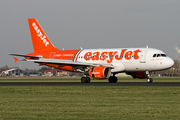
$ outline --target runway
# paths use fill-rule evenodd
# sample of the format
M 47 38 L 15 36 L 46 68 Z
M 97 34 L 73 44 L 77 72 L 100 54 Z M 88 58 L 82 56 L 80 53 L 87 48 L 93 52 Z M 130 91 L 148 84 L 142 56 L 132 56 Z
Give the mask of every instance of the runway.
M 119 82 L 115 83 L 101 82 L 93 82 L 89 83 L 73 82 L 0 82 L 0 86 L 180 86 L 180 82 L 156 82 L 152 83 L 140 82 Z

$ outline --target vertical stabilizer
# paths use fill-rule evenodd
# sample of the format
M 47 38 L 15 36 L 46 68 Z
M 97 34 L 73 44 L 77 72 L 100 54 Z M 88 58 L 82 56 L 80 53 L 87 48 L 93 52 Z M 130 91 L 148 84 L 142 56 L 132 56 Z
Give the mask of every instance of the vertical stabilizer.
M 32 18 L 33 19 L 28 19 L 29 26 L 32 40 L 34 51 L 35 52 L 41 52 L 54 51 L 58 49 L 56 48 L 55 48 L 48 38 L 45 33 L 41 27 L 38 23 L 36 19 Z

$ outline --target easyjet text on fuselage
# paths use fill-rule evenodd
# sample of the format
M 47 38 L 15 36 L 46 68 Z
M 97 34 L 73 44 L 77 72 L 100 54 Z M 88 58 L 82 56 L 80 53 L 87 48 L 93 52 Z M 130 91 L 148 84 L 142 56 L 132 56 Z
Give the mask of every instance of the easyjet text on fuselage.
M 111 51 L 107 52 L 109 51 L 97 52 L 99 51 L 95 52 L 88 52 L 84 54 L 84 59 L 87 61 L 91 60 L 95 61 L 99 61 L 99 60 L 103 61 L 107 60 L 107 63 L 110 63 L 114 60 L 112 59 L 120 60 L 124 58 L 127 60 L 129 60 L 133 58 L 136 60 L 139 59 L 138 53 L 141 52 L 139 49 L 134 51 L 127 51 L 127 49 L 122 49 L 121 52 L 117 51 Z M 105 59 L 107 58 L 108 55 L 109 57 L 109 59 Z

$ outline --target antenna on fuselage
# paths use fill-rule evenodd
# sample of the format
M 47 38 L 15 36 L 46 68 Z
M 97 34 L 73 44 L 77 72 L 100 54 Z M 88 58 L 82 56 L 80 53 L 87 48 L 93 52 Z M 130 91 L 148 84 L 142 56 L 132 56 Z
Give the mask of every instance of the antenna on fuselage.
M 148 48 L 148 45 L 146 45 L 146 48 Z

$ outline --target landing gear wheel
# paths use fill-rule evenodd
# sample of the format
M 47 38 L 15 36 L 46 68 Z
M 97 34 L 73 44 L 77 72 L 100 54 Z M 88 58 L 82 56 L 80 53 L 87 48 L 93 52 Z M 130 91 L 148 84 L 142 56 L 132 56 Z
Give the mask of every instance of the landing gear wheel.
M 118 77 L 111 77 L 113 76 L 109 77 L 108 81 L 110 82 L 108 83 L 116 83 L 118 79 L 116 78 Z
M 113 77 L 109 77 L 108 79 L 109 83 L 113 83 Z
M 81 80 L 82 83 L 86 83 L 86 77 L 82 77 Z
M 148 78 L 147 81 L 147 83 L 152 83 L 153 81 L 153 79 L 152 78 Z
M 91 81 L 90 77 L 86 77 L 86 82 L 89 83 L 90 83 L 90 79 Z
M 81 83 L 90 83 L 90 77 L 82 77 L 81 79 Z

